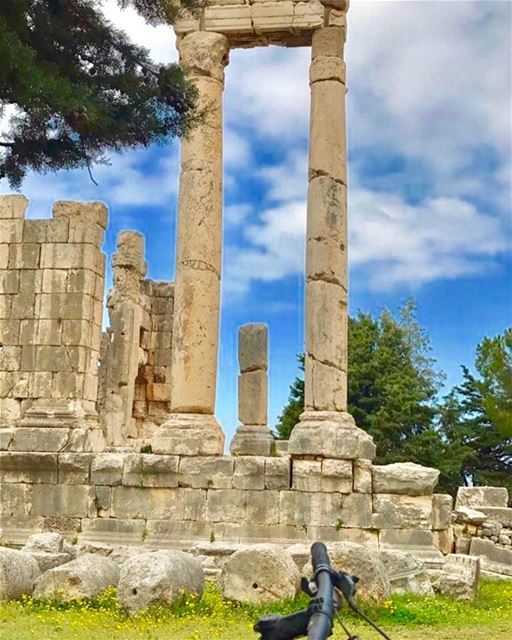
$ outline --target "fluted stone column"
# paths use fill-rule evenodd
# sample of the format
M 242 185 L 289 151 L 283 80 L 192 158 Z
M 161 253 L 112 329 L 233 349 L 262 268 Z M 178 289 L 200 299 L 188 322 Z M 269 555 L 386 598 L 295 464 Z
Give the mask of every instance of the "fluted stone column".
M 274 439 L 268 427 L 268 328 L 265 324 L 251 323 L 240 327 L 238 343 L 238 354 L 240 369 L 240 373 L 238 381 L 238 411 L 241 424 L 238 428 L 230 446 L 231 452 L 240 455 L 267 456 L 271 454 Z
M 345 65 L 343 58 L 345 31 L 344 26 L 329 26 L 314 31 L 312 41 L 312 60 L 310 68 L 311 96 L 307 222 L 306 284 L 305 410 L 290 437 L 289 452 L 294 456 L 313 455 L 343 459 L 374 458 L 375 449 L 372 440 L 365 432 L 357 428 L 351 415 L 347 413 L 347 351 L 348 329 L 347 300 L 347 176 L 345 102 Z
M 222 97 L 224 85 L 224 69 L 228 61 L 228 42 L 225 36 L 210 32 L 194 32 L 183 38 L 179 45 L 181 64 L 188 70 L 198 89 L 199 106 L 204 109 L 204 119 L 182 143 L 174 317 L 173 326 L 171 376 L 171 415 L 154 436 L 152 446 L 154 452 L 186 455 L 222 455 L 224 446 L 224 434 L 214 416 L 216 391 L 220 301 L 220 280 L 222 237 Z

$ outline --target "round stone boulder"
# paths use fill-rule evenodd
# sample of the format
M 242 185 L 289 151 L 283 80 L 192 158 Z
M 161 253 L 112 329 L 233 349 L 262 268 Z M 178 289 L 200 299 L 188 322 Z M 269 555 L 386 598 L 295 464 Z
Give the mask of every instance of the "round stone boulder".
M 350 542 L 335 542 L 326 545 L 332 565 L 337 571 L 342 571 L 358 577 L 357 592 L 360 598 L 371 600 L 376 603 L 381 603 L 389 597 L 391 592 L 390 581 L 384 564 L 379 556 L 378 551 L 368 546 Z M 311 562 L 309 560 L 302 571 L 305 576 L 310 578 L 313 572 Z
M 159 551 L 140 554 L 130 558 L 122 564 L 117 593 L 118 599 L 121 605 L 128 613 L 132 614 L 145 609 L 154 604 L 169 604 L 186 594 L 194 594 L 201 595 L 204 588 L 204 573 L 200 563 L 193 555 L 177 550 L 159 550 Z
M 114 562 L 100 555 L 86 554 L 65 564 L 52 569 L 46 572 L 37 580 L 34 591 L 34 599 L 55 599 L 70 601 L 82 598 L 90 598 L 98 595 L 109 587 L 115 587 L 119 579 L 119 568 Z
M 220 578 L 220 588 L 223 596 L 228 599 L 254 604 L 276 601 L 285 598 L 292 598 L 297 594 L 300 582 L 300 576 L 299 571 L 291 555 L 284 549 L 277 545 L 267 544 L 257 544 L 238 550 L 227 560 L 223 567 Z
M 32 594 L 35 582 L 40 575 L 40 571 L 38 563 L 29 554 L 16 550 L 4 547 L 0 547 L 0 600 L 5 600 L 18 598 L 23 595 L 28 595 Z

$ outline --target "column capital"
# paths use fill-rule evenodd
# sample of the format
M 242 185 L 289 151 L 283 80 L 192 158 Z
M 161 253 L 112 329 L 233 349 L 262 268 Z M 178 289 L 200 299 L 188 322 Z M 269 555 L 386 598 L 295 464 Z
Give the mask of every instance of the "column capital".
M 178 45 L 180 56 L 180 64 L 189 72 L 196 76 L 207 76 L 223 82 L 224 76 L 224 69 L 229 62 L 229 44 L 228 39 L 224 35 L 212 32 L 198 31 L 189 34 L 182 39 Z

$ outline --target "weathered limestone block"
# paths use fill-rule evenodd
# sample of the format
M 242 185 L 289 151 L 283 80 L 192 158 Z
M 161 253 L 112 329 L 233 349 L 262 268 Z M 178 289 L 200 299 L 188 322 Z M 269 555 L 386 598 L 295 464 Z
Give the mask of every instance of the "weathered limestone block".
M 221 489 L 217 490 L 208 490 L 206 509 L 206 522 L 230 522 L 234 523 L 243 521 L 246 517 L 246 501 L 247 499 L 246 492 L 241 490 L 225 490 Z
M 0 547 L 0 601 L 18 598 L 23 595 L 31 595 L 36 581 L 40 574 L 40 570 L 36 560 L 26 553 L 12 549 Z
M 233 600 L 255 604 L 279 600 L 283 598 L 294 598 L 298 591 L 300 576 L 297 567 L 292 558 L 286 551 L 277 545 L 267 544 L 256 544 L 238 551 L 228 558 L 223 567 L 220 579 L 220 588 L 224 597 Z
M 290 489 L 290 475 L 291 461 L 289 457 L 276 458 L 266 458 L 264 475 L 265 489 Z
M 432 495 L 435 486 L 438 480 L 440 472 L 436 469 L 426 467 L 412 463 L 395 463 L 387 465 L 375 465 L 372 467 L 373 477 L 373 491 L 376 493 L 409 495 L 413 496 Z
M 69 441 L 70 433 L 70 429 L 65 428 L 47 427 L 18 427 L 15 431 L 10 447 L 10 451 L 37 452 L 58 452 L 64 450 Z
M 279 495 L 279 491 L 275 490 L 259 491 L 253 491 L 251 490 L 246 492 L 246 522 L 258 524 L 273 524 L 277 525 L 279 522 L 279 506 L 280 500 Z
M 329 413 L 334 411 L 342 415 L 346 408 L 347 389 L 346 376 L 346 370 L 339 369 L 331 364 L 322 362 L 307 354 L 305 361 L 305 375 L 308 380 L 308 376 L 312 381 L 311 385 L 305 393 L 305 398 L 307 413 L 313 411 L 317 414 L 324 413 Z M 293 431 L 289 440 L 293 442 L 295 438 Z M 341 288 L 334 284 L 333 287 Z
M 504 487 L 459 487 L 457 493 L 455 505 L 455 510 L 463 506 L 477 509 L 482 506 L 489 507 L 507 507 L 508 501 L 508 490 Z
M 14 219 L 23 220 L 29 203 L 29 200 L 23 195 L 12 194 L 8 195 L 4 195 L 0 196 L 0 220 Z
M 64 546 L 64 538 L 59 532 L 44 532 L 42 533 L 37 533 L 30 536 L 25 543 L 23 550 L 29 552 L 56 553 L 62 553 Z
M 84 485 L 89 483 L 90 477 L 90 469 L 93 458 L 93 454 L 87 453 L 60 453 L 58 456 L 58 482 L 61 484 L 80 484 Z
M 390 494 L 375 494 L 373 497 L 373 512 L 372 521 L 374 528 L 381 529 L 386 529 L 395 528 L 399 529 L 414 528 L 430 528 L 432 521 L 432 498 L 429 496 L 414 496 Z
M 321 491 L 328 492 L 351 493 L 353 486 L 353 476 L 352 461 L 348 460 L 324 459 L 322 462 L 322 472 Z
M 155 433 L 152 439 L 152 451 L 158 454 L 171 454 L 181 456 L 219 456 L 223 453 L 225 437 L 218 422 L 212 414 L 188 413 L 171 413 L 168 419 Z M 173 385 L 173 395 L 175 389 Z
M 55 485 L 37 484 L 33 486 L 32 505 L 32 513 L 36 516 L 51 516 L 84 517 L 89 515 L 94 509 L 94 490 L 92 487 L 83 485 Z
M 447 529 L 450 524 L 453 505 L 453 500 L 452 496 L 443 494 L 434 494 L 432 497 L 432 528 L 435 530 Z
M 122 482 L 123 474 L 124 454 L 118 453 L 100 453 L 93 457 L 91 468 L 91 483 L 98 485 L 120 485 Z
M 362 598 L 372 600 L 377 603 L 381 603 L 388 598 L 391 592 L 390 583 L 386 569 L 376 549 L 349 542 L 335 542 L 327 545 L 329 556 L 333 567 L 339 571 L 345 571 L 352 575 L 357 575 L 360 579 L 358 586 L 358 593 Z M 308 576 L 313 574 L 310 560 L 303 569 L 303 573 Z
M 141 544 L 144 538 L 145 532 L 145 520 L 129 519 L 98 518 L 90 519 L 83 518 L 81 522 L 81 531 L 79 534 L 79 543 L 85 543 L 90 542 L 109 545 L 110 546 L 124 544 Z
M 481 561 L 481 568 L 487 574 L 493 576 L 507 576 L 512 577 L 512 550 L 507 549 L 499 546 L 490 540 L 486 540 L 479 538 L 472 538 L 470 546 L 470 554 L 473 556 L 479 556 Z
M 376 448 L 371 437 L 367 433 L 356 427 L 354 420 L 348 413 L 338 412 L 309 411 L 301 414 L 301 422 L 292 432 L 289 444 L 289 452 L 293 457 L 297 456 L 316 455 L 327 458 L 351 460 L 364 459 L 374 459 Z
M 124 519 L 135 518 L 143 518 L 204 521 L 206 509 L 206 490 L 183 488 L 176 489 L 168 488 L 156 488 L 124 487 L 112 487 L 112 517 Z
M 233 473 L 235 462 L 233 458 L 227 457 L 184 457 L 180 459 L 179 468 L 179 487 L 205 488 L 231 489 L 233 485 Z
M 108 217 L 108 210 L 104 203 L 98 201 L 94 202 L 56 201 L 53 206 L 53 219 L 67 219 L 70 221 L 78 221 L 81 223 L 90 223 L 99 225 L 103 229 L 107 229 Z
M 199 561 L 190 554 L 174 550 L 161 550 L 155 552 L 136 555 L 129 559 L 122 565 L 117 592 L 121 606 L 132 614 L 145 609 L 154 604 L 169 605 L 184 594 L 202 595 L 204 587 L 204 574 Z
M 233 480 L 233 487 L 236 489 L 242 489 L 261 490 L 265 488 L 265 458 L 258 456 L 253 456 L 249 457 L 235 457 Z
M 392 593 L 412 593 L 423 596 L 433 596 L 434 592 L 431 583 L 430 578 L 423 564 L 411 554 L 397 551 L 385 550 L 380 552 L 380 557 L 384 564 L 388 573 Z
M 476 595 L 480 571 L 480 563 L 479 558 L 465 555 L 451 554 L 446 557 L 441 576 L 432 584 L 436 592 L 459 599 L 465 599 L 469 600 L 473 599 Z
M 454 513 L 457 523 L 465 523 L 478 526 L 483 523 L 487 519 L 487 515 L 482 511 L 468 507 L 463 506 L 455 507 Z
M 240 371 L 242 373 L 258 370 L 268 370 L 268 328 L 266 324 L 250 323 L 240 327 L 239 331 L 238 346 L 238 355 Z
M 359 459 L 353 461 L 353 490 L 357 493 L 372 493 L 372 464 L 371 460 Z
M 293 461 L 292 472 L 292 489 L 299 491 L 312 492 L 322 491 L 322 461 L 318 460 L 298 460 Z
M 12 398 L 0 398 L 0 420 L 3 426 L 12 426 L 16 425 L 20 418 L 21 414 L 20 401 Z
M 433 538 L 434 544 L 442 553 L 446 555 L 452 553 L 454 550 L 455 543 L 454 532 L 453 527 L 450 526 L 445 529 L 433 531 Z
M 215 526 L 202 521 L 184 520 L 156 520 L 148 519 L 145 532 L 145 545 L 151 548 L 172 547 L 178 544 L 186 546 L 190 545 L 190 542 L 196 540 L 201 541 L 210 540 Z
M 379 545 L 381 549 L 391 549 L 410 553 L 422 561 L 429 566 L 439 566 L 443 561 L 443 555 L 434 544 L 432 531 L 418 528 L 412 529 L 381 529 L 379 532 Z
M 483 506 L 478 509 L 489 518 L 495 521 L 508 528 L 512 528 L 512 508 L 502 507 L 485 507 Z
M 150 454 L 129 454 L 125 456 L 124 463 L 122 484 L 127 486 L 168 487 L 173 488 L 178 487 L 178 479 L 179 457 L 175 456 Z
M 101 555 L 85 554 L 70 562 L 45 572 L 36 582 L 34 592 L 35 600 L 57 598 L 70 601 L 80 598 L 90 598 L 98 595 L 107 588 L 117 586 L 119 578 L 119 569 L 114 562 Z
M 56 483 L 58 474 L 57 455 L 49 453 L 30 453 L 8 452 L 0 452 L 0 478 L 1 482 L 10 483 Z
M 239 376 L 238 383 L 239 411 L 239 418 L 242 423 L 248 425 L 266 425 L 268 421 L 267 412 L 268 399 L 267 396 L 267 389 L 268 385 L 267 374 L 265 370 L 255 370 L 249 372 L 243 373 Z

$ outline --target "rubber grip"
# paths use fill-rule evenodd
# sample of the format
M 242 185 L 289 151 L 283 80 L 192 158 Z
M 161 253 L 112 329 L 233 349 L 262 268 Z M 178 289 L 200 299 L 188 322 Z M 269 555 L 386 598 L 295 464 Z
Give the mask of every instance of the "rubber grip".
M 326 546 L 323 542 L 315 542 L 311 548 L 311 553 L 313 570 L 315 573 L 320 565 L 326 565 L 330 567 L 330 562 Z

